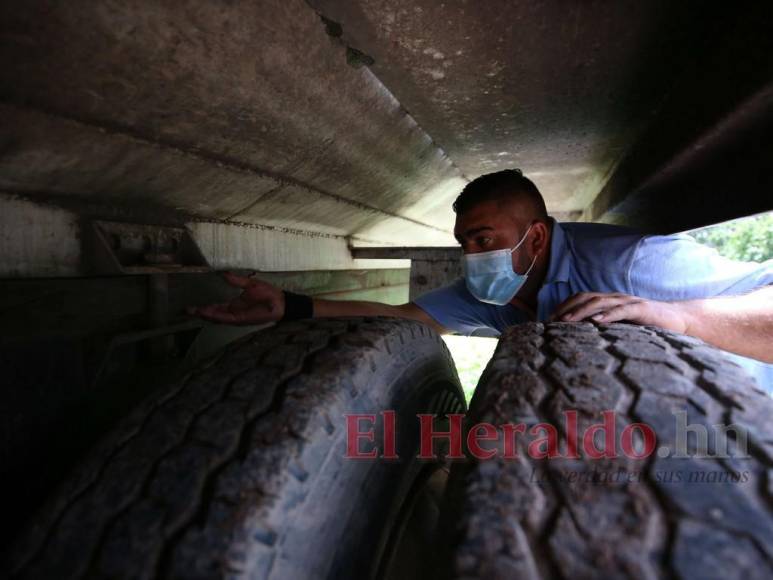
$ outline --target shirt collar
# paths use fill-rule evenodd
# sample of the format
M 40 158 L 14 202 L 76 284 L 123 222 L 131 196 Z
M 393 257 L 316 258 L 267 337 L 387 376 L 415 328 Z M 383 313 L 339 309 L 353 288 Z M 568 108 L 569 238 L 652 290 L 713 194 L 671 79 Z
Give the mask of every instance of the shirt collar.
M 550 217 L 552 225 L 550 256 L 550 261 L 547 274 L 543 285 L 559 282 L 569 282 L 570 264 L 571 260 L 567 244 L 566 235 L 563 229 L 560 225 L 554 218 Z

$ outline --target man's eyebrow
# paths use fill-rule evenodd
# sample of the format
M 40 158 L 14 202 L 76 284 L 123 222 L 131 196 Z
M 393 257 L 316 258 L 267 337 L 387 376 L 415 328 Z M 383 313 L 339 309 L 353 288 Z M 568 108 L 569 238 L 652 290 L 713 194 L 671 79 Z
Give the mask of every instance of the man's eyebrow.
M 490 230 L 494 231 L 494 228 L 490 226 L 482 226 L 480 227 L 472 228 L 467 230 L 460 235 L 454 234 L 458 241 L 463 237 L 470 237 L 474 235 L 483 231 Z

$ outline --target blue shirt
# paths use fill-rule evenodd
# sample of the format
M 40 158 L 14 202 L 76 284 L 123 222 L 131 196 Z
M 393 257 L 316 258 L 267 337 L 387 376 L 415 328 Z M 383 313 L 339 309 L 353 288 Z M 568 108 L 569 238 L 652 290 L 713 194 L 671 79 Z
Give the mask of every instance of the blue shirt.
M 537 319 L 544 322 L 559 304 L 574 294 L 581 292 L 618 292 L 661 301 L 685 300 L 746 293 L 758 287 L 773 283 L 773 259 L 760 263 L 735 261 L 722 257 L 713 249 L 697 242 L 687 234 L 666 235 L 645 235 L 625 227 L 591 223 L 559 223 L 552 219 L 552 234 L 550 260 L 545 281 L 538 293 Z M 442 326 L 460 334 L 478 336 L 497 336 L 508 326 L 529 321 L 527 314 L 512 305 L 498 306 L 480 302 L 470 294 L 462 278 L 450 285 L 424 294 L 413 302 Z M 773 391 L 773 365 L 728 353 L 727 355 L 750 371 L 762 387 Z

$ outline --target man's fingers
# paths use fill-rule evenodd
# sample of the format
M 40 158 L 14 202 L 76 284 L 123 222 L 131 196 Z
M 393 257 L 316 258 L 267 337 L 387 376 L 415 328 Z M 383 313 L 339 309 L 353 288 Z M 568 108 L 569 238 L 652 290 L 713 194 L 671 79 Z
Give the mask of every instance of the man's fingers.
M 238 298 L 231 301 L 228 306 L 228 311 L 238 317 L 243 316 L 250 318 L 261 317 L 269 318 L 271 314 L 277 311 L 276 307 L 271 301 L 267 299 L 256 302 L 255 300 L 246 300 L 242 298 Z
M 240 297 L 235 298 L 227 304 L 227 310 L 232 313 L 236 314 L 242 311 L 248 310 L 256 306 L 255 302 L 244 298 L 245 294 L 244 292 Z
M 578 304 L 573 308 L 561 315 L 559 319 L 563 321 L 580 321 L 585 319 L 592 315 L 609 308 L 619 303 L 621 299 L 611 295 L 596 295 Z
M 558 320 L 581 304 L 590 300 L 599 295 L 595 293 L 576 293 L 560 304 L 558 306 L 552 315 L 549 319 L 551 321 Z
M 213 304 L 194 309 L 194 314 L 203 319 L 214 322 L 234 324 L 238 323 L 238 320 L 237 316 L 230 312 L 227 304 Z
M 603 312 L 598 313 L 590 317 L 596 322 L 605 323 L 618 322 L 624 320 L 632 322 L 637 322 L 640 315 L 641 304 L 637 302 L 632 302 L 628 303 L 624 303 Z
M 253 278 L 241 276 L 229 272 L 224 274 L 226 281 L 233 286 L 243 289 L 243 293 L 239 300 L 247 304 L 251 304 L 260 301 L 271 301 L 275 300 L 277 295 L 280 291 L 269 283 Z
M 186 312 L 190 315 L 196 316 L 207 315 L 211 314 L 212 310 L 217 309 L 222 309 L 227 308 L 227 304 L 223 303 L 224 304 L 211 304 L 203 306 L 190 306 L 186 308 Z
M 578 321 L 585 320 L 597 314 L 611 309 L 621 304 L 626 302 L 626 298 L 610 297 L 597 297 L 581 305 L 577 308 L 564 316 L 564 320 Z
M 188 313 L 208 321 L 227 324 L 238 325 L 256 325 L 279 320 L 280 317 L 276 311 L 262 306 L 254 306 L 250 308 L 242 310 L 232 310 L 230 302 L 221 304 L 215 304 L 194 308 L 189 308 Z

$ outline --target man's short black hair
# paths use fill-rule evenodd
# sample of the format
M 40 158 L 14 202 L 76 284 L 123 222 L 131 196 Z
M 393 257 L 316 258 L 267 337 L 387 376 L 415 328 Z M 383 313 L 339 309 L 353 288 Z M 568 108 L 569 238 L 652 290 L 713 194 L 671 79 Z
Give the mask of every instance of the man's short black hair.
M 458 214 L 464 213 L 478 203 L 494 200 L 503 200 L 511 196 L 524 198 L 532 207 L 536 218 L 545 220 L 549 219 L 543 197 L 533 182 L 523 175 L 521 169 L 509 169 L 483 175 L 475 179 L 466 185 L 453 204 L 453 210 Z

